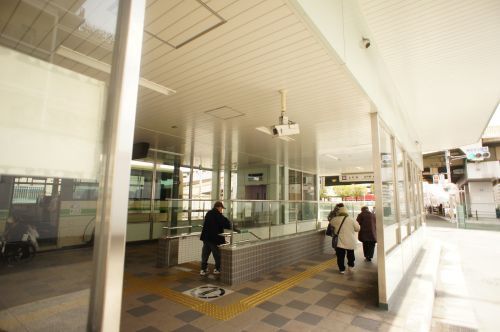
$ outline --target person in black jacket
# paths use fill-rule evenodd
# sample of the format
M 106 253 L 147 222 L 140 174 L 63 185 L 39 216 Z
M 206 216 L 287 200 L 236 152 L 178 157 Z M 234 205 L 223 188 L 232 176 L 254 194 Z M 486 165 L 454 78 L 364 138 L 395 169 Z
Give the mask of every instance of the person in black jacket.
M 208 258 L 212 252 L 215 262 L 215 267 L 213 271 L 214 275 L 220 274 L 220 270 L 221 260 L 220 251 L 218 246 L 225 243 L 225 237 L 219 234 L 224 233 L 224 229 L 231 229 L 231 223 L 222 213 L 223 209 L 225 208 L 222 202 L 218 201 L 214 203 L 214 208 L 206 213 L 200 239 L 203 243 L 201 261 L 201 266 L 200 275 L 204 276 L 207 274 Z
M 363 251 L 366 261 L 370 261 L 372 260 L 377 239 L 376 236 L 376 219 L 375 214 L 370 212 L 366 206 L 361 208 L 361 213 L 357 216 L 357 220 L 360 225 L 360 230 L 358 236 L 359 241 L 363 243 Z

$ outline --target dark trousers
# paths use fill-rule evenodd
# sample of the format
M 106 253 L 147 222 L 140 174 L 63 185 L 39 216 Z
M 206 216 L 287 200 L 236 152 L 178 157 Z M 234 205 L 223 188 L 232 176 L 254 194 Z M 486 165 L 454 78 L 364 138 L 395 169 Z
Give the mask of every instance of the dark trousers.
M 338 266 L 340 271 L 344 271 L 345 269 L 345 265 L 344 263 L 346 254 L 347 254 L 348 266 L 350 267 L 354 267 L 355 257 L 354 250 L 351 250 L 337 247 L 335 250 L 336 251 L 337 261 Z
M 363 249 L 364 257 L 370 259 L 372 259 L 373 258 L 376 241 L 364 241 L 363 244 Z
M 208 259 L 211 253 L 212 253 L 213 256 L 215 261 L 215 269 L 220 270 L 221 261 L 221 257 L 219 248 L 217 244 L 212 243 L 204 241 L 203 242 L 202 252 L 201 263 L 201 270 L 206 270 L 208 265 Z

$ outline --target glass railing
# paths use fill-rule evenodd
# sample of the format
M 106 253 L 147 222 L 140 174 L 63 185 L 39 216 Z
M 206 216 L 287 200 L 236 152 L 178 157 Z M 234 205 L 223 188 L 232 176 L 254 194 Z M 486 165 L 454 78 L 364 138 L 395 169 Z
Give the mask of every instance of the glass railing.
M 303 201 L 232 200 L 223 202 L 226 207 L 224 214 L 241 233 L 233 233 L 231 240 L 233 244 L 257 241 L 318 229 L 322 227 L 317 218 L 319 202 Z M 127 239 L 132 241 L 156 239 L 164 235 L 173 236 L 188 234 L 201 231 L 204 216 L 213 206 L 215 200 L 200 200 L 171 199 L 160 201 L 154 201 L 151 209 L 151 200 L 129 200 Z M 329 209 L 326 213 L 325 220 L 329 212 Z
M 325 228 L 327 224 L 327 216 L 337 203 L 327 202 L 303 201 L 253 200 L 232 200 L 223 202 L 226 207 L 224 214 L 241 233 L 233 233 L 229 240 L 234 244 L 264 240 Z M 213 207 L 214 200 L 195 199 L 191 200 L 181 199 L 155 200 L 151 209 L 151 200 L 129 200 L 129 209 L 127 239 L 132 241 L 157 239 L 162 236 L 175 236 L 200 232 L 205 214 Z M 370 202 L 344 202 L 350 213 L 355 218 L 363 206 Z

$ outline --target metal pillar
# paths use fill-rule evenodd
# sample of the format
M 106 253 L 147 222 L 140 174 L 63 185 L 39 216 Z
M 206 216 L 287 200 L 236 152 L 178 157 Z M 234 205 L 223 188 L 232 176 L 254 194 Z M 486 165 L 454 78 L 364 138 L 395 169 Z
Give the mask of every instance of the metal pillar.
M 105 122 L 103 158 L 104 171 L 100 183 L 93 264 L 94 269 L 90 300 L 87 330 L 112 332 L 120 330 L 120 321 L 122 294 L 127 218 L 128 197 L 130 177 L 130 167 L 136 110 L 146 0 L 122 0 L 119 4 L 117 24 Z

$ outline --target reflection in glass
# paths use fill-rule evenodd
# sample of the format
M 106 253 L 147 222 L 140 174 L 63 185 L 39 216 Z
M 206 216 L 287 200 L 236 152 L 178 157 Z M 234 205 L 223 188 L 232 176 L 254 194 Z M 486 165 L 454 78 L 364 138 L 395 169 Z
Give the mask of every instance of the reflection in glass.
M 392 152 L 393 140 L 389 134 L 382 128 L 380 128 L 380 147 L 381 169 L 382 206 L 384 229 L 384 243 L 386 251 L 391 250 L 400 240 L 400 231 L 396 215 L 394 191 L 394 179 L 393 164 L 394 160 Z
M 398 195 L 399 203 L 400 219 L 403 220 L 408 218 L 407 210 L 407 206 L 405 178 L 404 158 L 403 152 L 401 147 L 397 143 L 396 148 L 396 155 L 397 153 L 396 159 L 397 167 Z
M 0 287 L 1 301 L 5 308 L 16 307 L 21 315 L 29 310 L 36 313 L 26 325 L 15 329 L 36 329 L 53 320 L 52 316 L 68 303 L 75 312 L 86 315 L 92 272 L 92 253 L 99 181 L 104 170 L 101 161 L 107 88 L 109 72 L 97 69 L 89 63 L 98 63 L 109 69 L 111 65 L 118 1 L 114 0 L 29 0 L 1 0 L 0 5 L 0 61 L 2 68 L 0 79 L 0 97 L 3 109 L 0 113 L 0 141 L 9 143 L 0 147 L 0 236 L 4 233 L 6 223 L 13 218 L 23 225 L 37 241 L 38 252 L 44 252 L 25 264 L 0 270 Z M 71 325 L 74 330 L 86 330 L 85 326 Z M 21 321 L 17 313 L 11 319 Z M 61 248 L 73 248 L 73 250 L 54 250 Z M 37 289 L 31 293 L 25 289 Z M 141 197 L 147 193 L 138 192 Z

